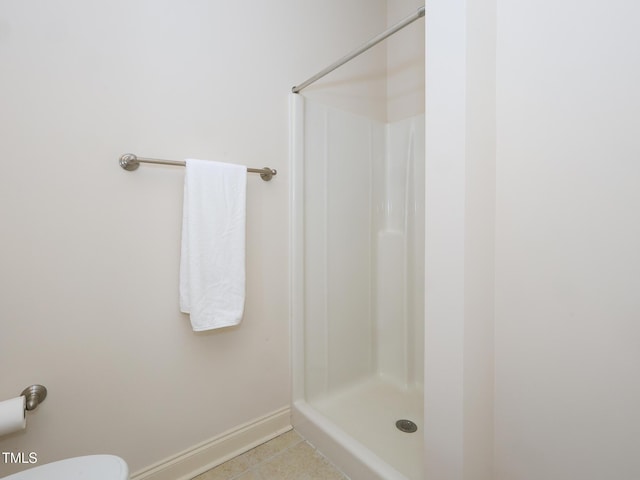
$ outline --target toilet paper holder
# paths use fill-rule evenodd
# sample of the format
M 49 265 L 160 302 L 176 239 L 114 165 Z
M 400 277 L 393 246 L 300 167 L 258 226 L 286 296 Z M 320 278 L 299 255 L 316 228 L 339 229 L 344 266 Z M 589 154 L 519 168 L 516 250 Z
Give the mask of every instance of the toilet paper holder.
M 36 384 L 28 387 L 24 389 L 20 394 L 25 397 L 26 401 L 25 403 L 27 411 L 31 411 L 35 409 L 40 403 L 44 401 L 47 395 L 47 389 L 42 385 Z

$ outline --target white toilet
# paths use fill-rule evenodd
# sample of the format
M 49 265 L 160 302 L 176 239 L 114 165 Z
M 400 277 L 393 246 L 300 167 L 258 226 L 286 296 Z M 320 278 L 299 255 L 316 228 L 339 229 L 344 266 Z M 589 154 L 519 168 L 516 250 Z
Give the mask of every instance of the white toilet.
M 127 480 L 129 477 L 128 467 L 125 461 L 119 457 L 112 455 L 90 455 L 88 456 L 76 457 L 50 463 L 39 466 L 11 475 L 2 478 L 2 480 Z

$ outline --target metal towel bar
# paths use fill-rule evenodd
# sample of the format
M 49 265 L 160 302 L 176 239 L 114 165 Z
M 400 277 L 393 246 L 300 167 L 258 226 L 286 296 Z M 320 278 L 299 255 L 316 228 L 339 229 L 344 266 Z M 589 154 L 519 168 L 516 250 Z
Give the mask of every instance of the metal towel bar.
M 119 163 L 122 168 L 128 171 L 132 171 L 138 168 L 140 163 L 161 164 L 165 165 L 184 166 L 186 165 L 185 161 L 180 161 L 156 159 L 139 157 L 134 154 L 128 153 L 121 156 L 119 160 Z M 277 171 L 268 167 L 265 167 L 260 169 L 256 168 L 247 168 L 247 171 L 251 173 L 259 173 L 263 181 L 270 181 L 273 176 L 277 175 Z

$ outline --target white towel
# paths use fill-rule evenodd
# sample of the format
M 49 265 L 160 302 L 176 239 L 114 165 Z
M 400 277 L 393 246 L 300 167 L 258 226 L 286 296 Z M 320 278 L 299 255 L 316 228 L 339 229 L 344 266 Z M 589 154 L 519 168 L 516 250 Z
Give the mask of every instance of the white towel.
M 185 173 L 180 273 L 180 308 L 182 312 L 189 313 L 193 330 L 200 331 L 236 325 L 242 320 L 245 300 L 245 234 L 246 212 L 246 166 L 203 160 L 187 159 Z

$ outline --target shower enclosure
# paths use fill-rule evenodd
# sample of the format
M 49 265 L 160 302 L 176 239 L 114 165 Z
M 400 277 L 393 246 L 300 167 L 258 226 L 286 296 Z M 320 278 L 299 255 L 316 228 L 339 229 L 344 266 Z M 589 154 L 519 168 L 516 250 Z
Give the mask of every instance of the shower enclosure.
M 299 94 L 291 94 L 291 271 L 293 379 L 293 423 L 295 428 L 353 479 L 423 479 L 424 280 L 424 114 L 392 123 L 385 123 L 320 104 Z

